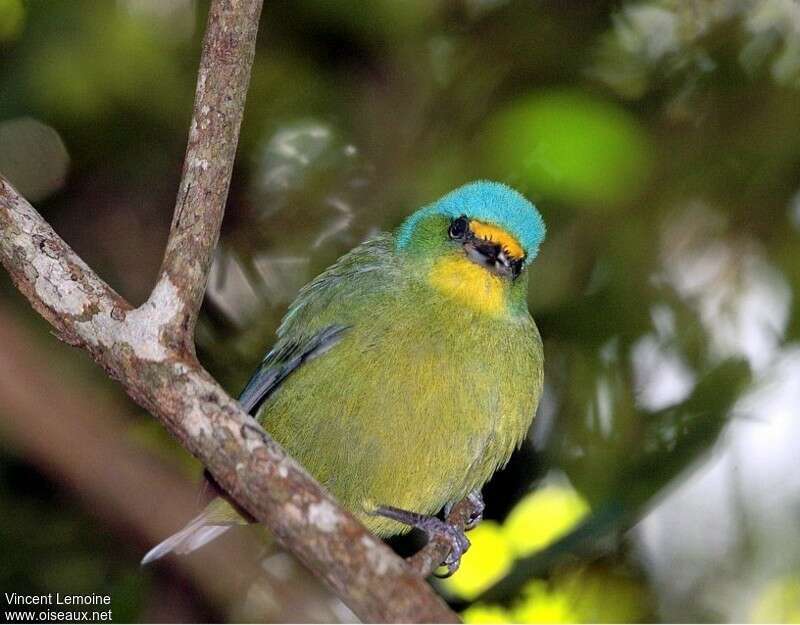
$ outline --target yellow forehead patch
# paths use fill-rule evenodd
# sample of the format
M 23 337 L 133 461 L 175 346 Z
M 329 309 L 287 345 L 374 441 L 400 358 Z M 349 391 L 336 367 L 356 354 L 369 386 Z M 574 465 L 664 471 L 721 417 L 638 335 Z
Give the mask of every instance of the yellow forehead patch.
M 471 220 L 469 225 L 471 230 L 475 236 L 481 238 L 500 244 L 509 255 L 516 259 L 522 259 L 525 255 L 523 250 L 515 238 L 504 230 L 496 226 L 475 220 Z
M 447 256 L 439 259 L 433 264 L 428 278 L 431 285 L 445 295 L 454 299 L 463 305 L 479 312 L 494 316 L 499 314 L 505 309 L 506 301 L 506 285 L 502 279 L 463 256 Z

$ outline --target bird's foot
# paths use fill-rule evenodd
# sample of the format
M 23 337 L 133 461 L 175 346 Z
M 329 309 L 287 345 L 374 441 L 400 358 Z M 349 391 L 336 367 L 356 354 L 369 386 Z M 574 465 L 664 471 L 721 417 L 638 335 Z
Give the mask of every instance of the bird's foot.
M 469 518 L 465 526 L 465 530 L 468 531 L 474 528 L 482 521 L 485 508 L 484 500 L 480 490 L 474 490 L 467 495 L 467 500 L 472 507 Z
M 473 529 L 482 521 L 485 505 L 481 491 L 477 489 L 470 492 L 465 499 L 470 507 L 468 518 L 464 528 L 466 532 Z M 449 516 L 456 503 L 449 503 L 445 505 L 443 513 L 446 520 Z
M 462 529 L 434 516 L 416 513 L 389 506 L 379 506 L 374 511 L 375 515 L 382 516 L 416 528 L 424 532 L 429 541 L 435 537 L 441 537 L 449 542 L 451 546 L 450 552 L 442 564 L 448 568 L 446 573 L 438 577 L 448 577 L 455 573 L 460 564 L 461 557 L 468 550 L 470 543 Z

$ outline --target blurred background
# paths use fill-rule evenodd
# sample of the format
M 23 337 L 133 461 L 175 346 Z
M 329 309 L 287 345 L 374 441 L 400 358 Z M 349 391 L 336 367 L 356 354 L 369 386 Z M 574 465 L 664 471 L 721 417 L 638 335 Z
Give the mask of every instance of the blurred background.
M 669 0 L 562 2 L 551 0 L 374 0 L 266 2 L 226 219 L 198 331 L 199 356 L 230 392 L 236 395 L 272 341 L 276 324 L 301 285 L 351 247 L 464 182 L 484 177 L 511 183 L 536 203 L 548 224 L 548 237 L 532 269 L 530 307 L 545 339 L 546 391 L 527 444 L 486 488 L 487 512 L 459 574 L 436 586 L 468 622 L 800 622 L 800 319 L 794 301 L 800 285 L 800 5 L 794 0 Z M 197 514 L 201 467 L 79 351 L 58 342 L 0 271 L 0 586 L 5 591 L 109 594 L 115 621 L 352 621 L 354 616 L 287 554 L 262 554 L 257 532 L 242 529 L 193 555 L 139 568 L 142 553 Z M 154 283 L 167 235 L 186 142 L 207 3 L 193 0 L 38 1 L 0 0 L 0 170 L 99 274 L 134 304 L 141 303 Z

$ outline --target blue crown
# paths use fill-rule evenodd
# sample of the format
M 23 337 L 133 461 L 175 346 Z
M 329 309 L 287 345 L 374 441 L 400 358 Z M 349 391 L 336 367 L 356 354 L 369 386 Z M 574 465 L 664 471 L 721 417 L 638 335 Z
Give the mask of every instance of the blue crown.
M 529 263 L 537 254 L 546 232 L 544 221 L 535 206 L 517 191 L 501 183 L 486 181 L 476 181 L 455 189 L 435 202 L 422 208 L 413 214 L 398 228 L 396 239 L 398 248 L 402 249 L 408 244 L 418 223 L 431 215 L 441 215 L 454 219 L 463 216 L 497 226 L 516 238 L 526 254 L 525 264 Z

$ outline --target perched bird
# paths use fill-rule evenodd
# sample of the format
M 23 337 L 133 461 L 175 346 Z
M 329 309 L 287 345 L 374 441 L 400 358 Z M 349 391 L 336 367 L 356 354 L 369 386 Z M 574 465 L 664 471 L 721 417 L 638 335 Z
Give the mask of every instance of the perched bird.
M 393 234 L 382 233 L 353 249 L 301 290 L 277 330 L 277 341 L 241 394 L 239 402 L 297 460 L 371 531 L 384 538 L 416 527 L 430 534 L 445 532 L 454 548 L 446 563 L 452 571 L 469 543 L 462 533 L 434 515 L 469 495 L 481 511 L 480 488 L 522 442 L 535 413 L 543 385 L 543 352 L 540 336 L 527 307 L 528 271 L 546 232 L 539 210 L 519 193 L 500 183 L 478 181 L 459 188 L 411 215 Z M 157 546 L 144 557 L 144 564 L 173 551 L 184 554 L 206 543 L 232 525 L 245 522 L 226 501 L 218 499 L 184 529 Z

